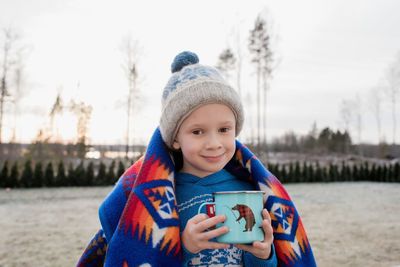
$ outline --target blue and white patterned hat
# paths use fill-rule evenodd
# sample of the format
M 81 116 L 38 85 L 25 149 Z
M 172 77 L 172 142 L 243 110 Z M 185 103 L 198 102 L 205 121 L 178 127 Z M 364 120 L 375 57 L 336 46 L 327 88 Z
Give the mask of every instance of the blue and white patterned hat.
M 160 121 L 160 129 L 162 137 L 167 146 L 171 148 L 175 137 L 183 120 L 192 113 L 196 109 L 205 104 L 219 103 L 224 104 L 231 108 L 236 118 L 236 136 L 241 132 L 244 119 L 244 114 L 242 104 L 239 96 L 236 92 L 223 78 L 217 69 L 209 66 L 200 65 L 197 55 L 191 52 L 185 51 L 176 56 L 171 66 L 172 75 L 163 91 L 162 102 L 162 111 Z

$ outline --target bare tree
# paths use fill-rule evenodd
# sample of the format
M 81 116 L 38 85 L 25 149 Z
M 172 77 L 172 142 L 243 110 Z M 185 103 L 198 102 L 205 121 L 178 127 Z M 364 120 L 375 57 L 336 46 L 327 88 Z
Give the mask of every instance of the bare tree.
M 123 68 L 127 78 L 128 82 L 128 86 L 127 107 L 126 105 L 127 111 L 126 141 L 126 147 L 125 151 L 127 159 L 128 157 L 130 143 L 131 127 L 132 117 L 132 113 L 139 96 L 138 77 L 138 69 L 139 49 L 138 42 L 133 40 L 130 37 L 123 40 L 122 45 L 122 52 L 124 57 L 124 61 Z
M 55 129 L 54 123 L 55 125 L 55 119 L 56 115 L 64 113 L 63 112 L 63 107 L 64 109 L 63 102 L 63 101 L 60 93 L 58 93 L 55 101 L 52 106 L 51 110 L 49 114 L 50 118 L 50 127 L 52 135 L 53 137 L 55 132 L 56 132 L 56 134 L 55 141 L 58 142 L 60 141 L 58 135 L 58 129 Z
M 239 30 L 237 30 L 236 37 L 236 52 L 237 58 L 236 63 L 237 61 L 236 67 L 237 65 L 236 78 L 236 82 L 238 91 L 240 98 L 242 95 L 241 82 L 242 64 L 242 57 L 243 59 L 242 52 L 241 43 L 240 34 Z
M 360 96 L 357 94 L 354 102 L 355 116 L 355 124 L 357 132 L 358 137 L 359 149 L 359 153 L 361 157 L 363 154 L 361 143 L 362 143 L 362 105 Z
M 90 121 L 92 110 L 92 106 L 88 105 L 83 102 L 76 103 L 76 102 L 72 100 L 70 105 L 69 107 L 70 111 L 74 113 L 77 117 L 78 120 L 77 125 L 77 137 L 78 151 L 78 155 L 81 159 L 85 156 L 87 147 L 88 131 L 88 126 Z
M 348 100 L 343 99 L 340 105 L 340 117 L 343 123 L 344 127 L 344 132 L 347 132 L 351 137 L 350 125 L 352 121 L 354 116 L 353 111 L 354 101 Z M 346 142 L 345 148 L 345 152 L 346 154 L 349 150 L 348 144 Z
M 14 85 L 15 89 L 12 95 L 12 101 L 14 108 L 13 112 L 14 114 L 14 123 L 12 131 L 12 136 L 11 141 L 15 143 L 17 138 L 18 119 L 20 114 L 20 103 L 24 95 L 25 91 L 24 85 L 25 73 L 25 58 L 29 52 L 28 48 L 24 46 L 19 49 L 16 53 L 16 56 L 14 70 Z
M 4 43 L 3 44 L 3 55 L 1 67 L 1 73 L 0 96 L 0 145 L 3 141 L 2 137 L 3 129 L 3 121 L 5 109 L 5 104 L 6 98 L 10 96 L 9 85 L 8 86 L 9 79 L 10 69 L 12 65 L 12 54 L 15 43 L 19 37 L 13 32 L 13 30 L 9 28 L 3 30 Z
M 257 140 L 258 147 L 261 143 L 261 137 L 260 133 L 261 127 L 261 81 L 265 82 L 264 83 L 263 87 L 264 99 L 264 108 L 266 108 L 266 102 L 267 79 L 269 79 L 272 69 L 271 64 L 273 59 L 273 55 L 271 49 L 271 37 L 267 29 L 267 23 L 261 16 L 257 16 L 254 27 L 250 32 L 249 43 L 249 50 L 252 55 L 251 61 L 255 66 L 256 70 L 257 84 Z M 265 129 L 263 129 L 264 135 L 263 142 L 267 142 L 266 141 Z M 266 123 L 266 112 L 264 112 L 264 127 Z
M 375 118 L 377 127 L 378 140 L 378 144 L 382 142 L 384 138 L 382 135 L 381 126 L 381 110 L 382 96 L 381 91 L 382 93 L 382 87 L 377 85 L 377 86 L 372 87 L 369 92 L 369 101 L 370 109 L 372 112 Z
M 389 99 L 391 103 L 392 111 L 392 120 L 393 146 L 396 142 L 396 131 L 397 125 L 396 108 L 397 102 L 400 92 L 400 52 L 397 57 L 395 62 L 390 66 L 386 74 L 387 85 L 386 92 Z

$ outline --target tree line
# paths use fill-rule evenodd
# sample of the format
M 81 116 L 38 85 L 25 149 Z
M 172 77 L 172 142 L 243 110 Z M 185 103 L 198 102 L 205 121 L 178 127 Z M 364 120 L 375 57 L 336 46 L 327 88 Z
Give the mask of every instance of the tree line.
M 102 161 L 97 165 L 92 161 L 86 163 L 82 161 L 74 167 L 71 162 L 66 169 L 64 162 L 60 161 L 54 169 L 52 161 L 45 164 L 40 161 L 33 164 L 31 160 L 26 160 L 23 166 L 19 166 L 15 161 L 11 166 L 7 160 L 3 163 L 0 175 L 0 187 L 7 188 L 30 188 L 53 187 L 84 186 L 105 186 L 114 185 L 123 173 L 125 169 L 123 162 L 119 160 L 118 165 L 113 161 L 107 166 Z M 336 164 L 332 163 L 323 165 L 318 162 L 302 162 L 297 161 L 285 164 L 268 164 L 268 169 L 283 183 L 343 182 L 348 181 L 398 182 L 400 182 L 400 163 L 390 164 L 378 164 L 365 162 L 360 164 L 351 164 L 344 161 L 340 164 Z
M 0 176 L 0 187 L 7 188 L 29 188 L 52 187 L 85 186 L 103 186 L 114 185 L 125 170 L 124 162 L 120 161 L 113 161 L 107 166 L 102 162 L 96 164 L 92 161 L 88 162 L 80 161 L 80 163 L 75 166 L 71 163 L 67 165 L 62 161 L 60 161 L 54 166 L 53 162 L 46 162 L 38 161 L 34 163 L 30 160 L 26 160 L 22 166 L 16 161 L 11 164 L 6 160 L 2 165 Z
M 323 165 L 318 162 L 302 162 L 297 161 L 286 164 L 269 164 L 268 167 L 271 172 L 283 183 L 302 183 L 325 182 L 356 182 L 360 181 L 381 182 L 400 182 L 400 163 L 398 162 L 394 164 L 379 164 L 366 162 L 358 164 L 354 164 L 343 162 L 339 164 L 330 163 L 330 164 Z

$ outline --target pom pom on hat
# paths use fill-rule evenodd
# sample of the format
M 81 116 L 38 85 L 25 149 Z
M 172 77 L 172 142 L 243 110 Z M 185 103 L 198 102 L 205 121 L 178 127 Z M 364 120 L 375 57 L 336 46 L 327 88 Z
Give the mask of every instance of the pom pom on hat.
M 189 51 L 186 51 L 179 53 L 174 59 L 171 65 L 171 72 L 174 73 L 179 71 L 184 67 L 188 65 L 195 64 L 196 64 L 199 62 L 199 58 L 198 57 L 195 53 Z
M 162 108 L 160 122 L 160 129 L 163 140 L 168 147 L 172 148 L 173 142 L 182 122 L 196 109 L 204 104 L 219 103 L 228 106 L 234 113 L 236 120 L 236 135 L 239 134 L 243 125 L 244 115 L 242 104 L 239 96 L 235 90 L 227 83 L 218 70 L 210 66 L 200 65 L 198 56 L 194 52 L 185 51 L 176 55 L 171 65 L 172 75 L 164 88 L 162 96 Z

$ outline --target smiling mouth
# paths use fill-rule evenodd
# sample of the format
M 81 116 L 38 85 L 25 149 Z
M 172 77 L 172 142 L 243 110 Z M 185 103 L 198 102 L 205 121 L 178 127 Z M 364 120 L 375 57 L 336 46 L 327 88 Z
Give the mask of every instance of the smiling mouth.
M 204 156 L 202 157 L 209 161 L 218 161 L 222 158 L 225 153 L 215 156 Z

